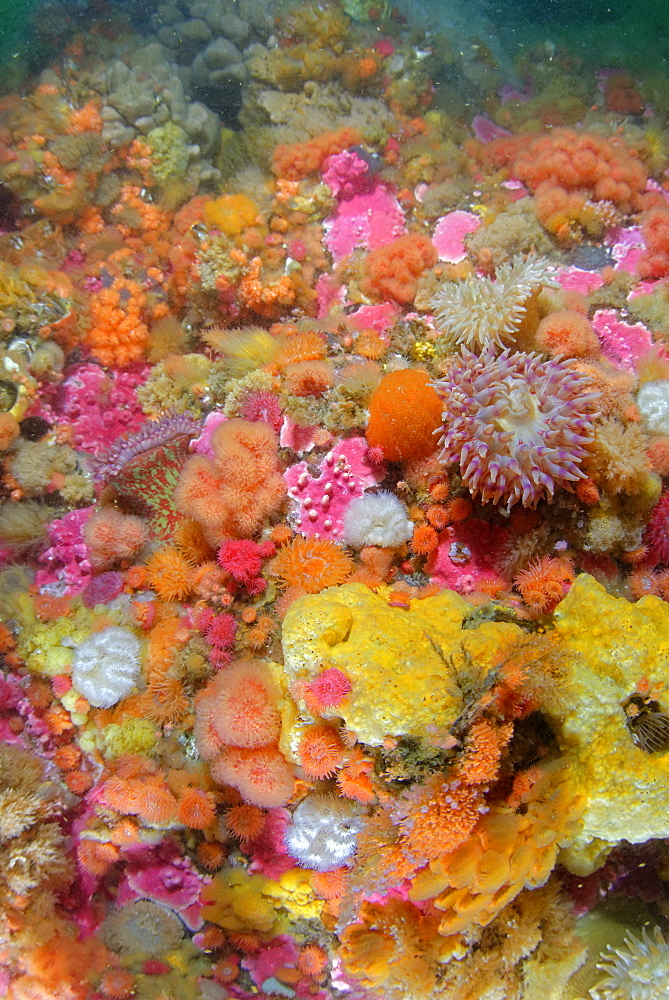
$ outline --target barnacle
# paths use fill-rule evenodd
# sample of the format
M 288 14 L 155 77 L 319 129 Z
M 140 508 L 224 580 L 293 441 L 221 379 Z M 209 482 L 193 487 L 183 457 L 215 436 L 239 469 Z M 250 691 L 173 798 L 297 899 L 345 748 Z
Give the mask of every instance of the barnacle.
M 627 725 L 635 745 L 649 753 L 657 752 L 669 749 L 669 715 L 662 713 L 658 702 L 642 695 L 635 693 L 623 703 L 623 709 L 626 717 Z

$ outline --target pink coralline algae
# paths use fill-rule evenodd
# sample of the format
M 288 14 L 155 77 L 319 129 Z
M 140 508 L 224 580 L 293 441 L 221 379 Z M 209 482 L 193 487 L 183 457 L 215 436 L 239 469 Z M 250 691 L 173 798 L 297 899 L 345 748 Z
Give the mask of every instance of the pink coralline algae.
M 295 867 L 295 859 L 287 853 L 284 838 L 285 831 L 291 819 L 291 813 L 283 807 L 270 808 L 266 814 L 263 829 L 256 839 L 245 844 L 245 852 L 249 854 L 251 858 L 249 873 L 259 873 L 273 880 L 277 880 L 286 872 Z
M 613 310 L 598 310 L 592 318 L 592 324 L 601 341 L 603 353 L 615 366 L 625 371 L 634 372 L 639 358 L 653 349 L 653 343 L 650 331 L 641 323 L 629 324 L 620 319 L 619 314 Z
M 36 573 L 36 583 L 42 593 L 49 593 L 57 595 L 76 595 L 82 592 L 90 580 L 92 571 L 88 556 L 88 548 L 83 539 L 83 527 L 94 507 L 75 509 L 49 524 L 48 533 L 51 544 L 38 558 L 47 568 Z
M 199 930 L 203 924 L 200 914 L 200 894 L 203 882 L 187 858 L 177 856 L 168 860 L 162 860 L 160 847 L 154 858 L 138 857 L 137 862 L 127 865 L 117 896 L 117 905 L 121 905 L 141 899 L 148 899 L 174 910 L 191 930 Z
M 93 608 L 100 604 L 105 604 L 119 596 L 123 592 L 124 578 L 123 574 L 118 572 L 105 572 L 92 576 L 81 594 L 83 606 Z
M 350 320 L 353 326 L 359 330 L 373 329 L 380 333 L 392 327 L 400 312 L 399 308 L 395 303 L 385 302 L 380 304 L 370 305 L 363 305 L 350 315 Z
M 509 534 L 499 527 L 492 527 L 487 521 L 471 519 L 448 527 L 440 533 L 438 547 L 428 558 L 425 569 L 433 581 L 445 588 L 452 589 L 462 594 L 470 594 L 493 582 L 501 582 L 497 567 Z
M 362 247 L 372 250 L 389 243 L 406 232 L 404 216 L 395 196 L 383 184 L 376 184 L 371 191 L 358 193 L 349 199 L 343 200 L 338 204 L 335 214 L 325 221 L 324 226 L 326 233 L 324 241 L 335 263 L 339 263 L 357 248 Z
M 291 519 L 297 532 L 306 537 L 313 537 L 339 539 L 343 531 L 342 517 L 352 499 L 363 494 L 366 489 L 376 485 L 385 477 L 385 466 L 381 464 L 373 465 L 370 460 L 366 441 L 362 438 L 350 438 L 342 441 L 326 455 L 319 467 L 320 477 L 312 478 L 311 469 L 306 462 L 301 462 L 288 469 L 284 477 L 293 506 Z
M 440 462 L 448 465 L 458 462 L 463 483 L 473 496 L 480 495 L 484 503 L 505 503 L 508 510 L 517 502 L 533 508 L 541 498 L 551 498 L 557 490 L 586 477 L 579 467 L 592 436 L 592 422 L 599 394 L 591 391 L 589 379 L 574 372 L 567 361 L 544 360 L 538 355 L 505 352 L 497 357 L 488 351 L 480 357 L 465 350 L 453 363 L 447 376 L 433 383 L 444 404 Z
M 596 272 L 587 271 L 576 267 L 566 267 L 557 269 L 555 276 L 561 288 L 566 291 L 574 291 L 586 296 L 602 286 L 603 280 L 600 274 Z
M 224 414 L 218 411 L 212 411 L 207 416 L 202 426 L 200 434 L 192 441 L 190 446 L 192 451 L 199 454 L 204 454 L 213 458 L 213 451 L 211 445 L 211 440 L 213 432 L 228 419 Z
M 295 967 L 297 963 L 298 951 L 293 939 L 286 935 L 281 935 L 268 942 L 254 955 L 246 957 L 242 962 L 242 967 L 248 971 L 253 982 L 258 988 L 262 988 L 264 983 L 273 976 L 281 969 L 287 967 Z
M 58 388 L 51 403 L 40 409 L 40 414 L 54 421 L 70 423 L 72 430 L 72 441 L 78 449 L 99 457 L 122 435 L 137 431 L 146 419 L 136 398 L 136 389 L 145 382 L 149 371 L 148 367 L 126 371 L 106 371 L 96 364 L 88 363 L 78 366 L 70 372 Z
M 467 252 L 465 244 L 465 237 L 479 228 L 481 221 L 479 217 L 469 212 L 458 210 L 447 214 L 438 220 L 431 239 L 438 251 L 440 260 L 452 263 L 457 263 L 465 259 Z
M 606 244 L 611 247 L 612 256 L 616 262 L 614 270 L 622 270 L 632 273 L 636 273 L 640 261 L 645 250 L 645 244 L 642 233 L 641 227 L 634 227 L 627 229 L 614 229 L 607 235 Z

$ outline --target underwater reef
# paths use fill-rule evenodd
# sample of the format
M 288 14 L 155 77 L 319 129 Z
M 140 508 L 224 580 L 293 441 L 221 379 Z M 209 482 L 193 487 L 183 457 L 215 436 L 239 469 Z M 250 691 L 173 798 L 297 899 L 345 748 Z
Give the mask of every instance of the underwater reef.
M 418 13 L 361 0 L 264 4 L 251 0 L 168 0 L 137 11 L 70 6 L 32 17 L 45 58 L 7 72 L 0 108 L 0 994 L 14 1000 L 664 1000 L 669 971 L 669 97 L 653 65 L 599 64 L 546 37 L 511 52 L 488 7 L 456 3 L 427 29 Z

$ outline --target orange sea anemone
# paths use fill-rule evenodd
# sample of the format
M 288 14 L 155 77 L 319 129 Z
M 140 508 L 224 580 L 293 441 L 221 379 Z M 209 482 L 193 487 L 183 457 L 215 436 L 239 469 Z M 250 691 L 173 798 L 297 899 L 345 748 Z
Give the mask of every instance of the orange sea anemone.
M 265 813 L 257 806 L 246 804 L 230 807 L 225 816 L 227 825 L 233 835 L 243 841 L 254 840 L 262 831 L 265 824 Z
M 435 550 L 438 545 L 438 535 L 434 528 L 429 525 L 422 524 L 416 526 L 410 544 L 412 552 L 418 555 L 426 555 Z
M 209 760 L 225 746 L 252 748 L 267 746 L 277 740 L 280 730 L 280 717 L 274 703 L 279 699 L 268 670 L 260 660 L 240 661 L 219 672 L 198 697 L 196 708 L 195 738 L 201 755 Z
M 531 563 L 529 567 L 518 574 L 514 581 L 515 588 L 520 592 L 527 607 L 534 612 L 545 613 L 550 612 L 563 598 L 574 579 L 574 569 L 570 559 L 563 557 L 556 558 L 545 555 Z
M 212 823 L 216 814 L 216 808 L 214 798 L 211 792 L 207 792 L 198 788 L 186 788 L 179 797 L 177 811 L 179 822 L 192 829 L 204 829 Z
M 231 785 L 239 790 L 245 802 L 261 807 L 270 808 L 285 805 L 293 792 L 294 786 L 293 770 L 276 747 L 270 746 L 251 750 L 235 748 L 228 748 L 211 766 L 212 777 L 218 783 Z
M 316 779 L 324 779 L 332 776 L 343 763 L 343 754 L 344 746 L 337 732 L 332 726 L 325 724 L 317 724 L 306 729 L 302 735 L 297 752 L 298 759 L 304 771 L 309 778 Z
M 316 594 L 328 587 L 340 585 L 345 581 L 353 567 L 353 561 L 346 551 L 329 539 L 321 539 L 296 537 L 293 541 L 283 547 L 270 565 L 270 573 L 279 579 L 282 586 L 296 587 L 309 594 Z
M 222 844 L 217 841 L 203 841 L 197 848 L 196 855 L 198 863 L 207 871 L 217 871 L 222 867 L 226 858 L 226 851 Z
M 93 840 L 81 839 L 77 848 L 77 860 L 80 867 L 86 872 L 95 876 L 102 876 L 111 868 L 118 859 L 120 853 L 119 848 L 112 844 Z
M 186 599 L 191 589 L 192 565 L 176 548 L 165 546 L 154 553 L 147 562 L 147 581 L 149 585 L 163 601 L 174 601 Z

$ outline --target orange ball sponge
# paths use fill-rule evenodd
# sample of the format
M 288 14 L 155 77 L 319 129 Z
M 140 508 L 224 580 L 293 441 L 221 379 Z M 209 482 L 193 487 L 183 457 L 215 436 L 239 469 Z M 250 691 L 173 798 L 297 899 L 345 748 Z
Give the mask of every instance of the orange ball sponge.
M 369 447 L 381 449 L 385 458 L 396 462 L 423 458 L 433 452 L 438 444 L 434 432 L 442 425 L 442 404 L 434 389 L 429 385 L 430 377 L 426 372 L 415 369 L 404 369 L 385 375 L 370 400 L 370 417 L 366 435 Z

